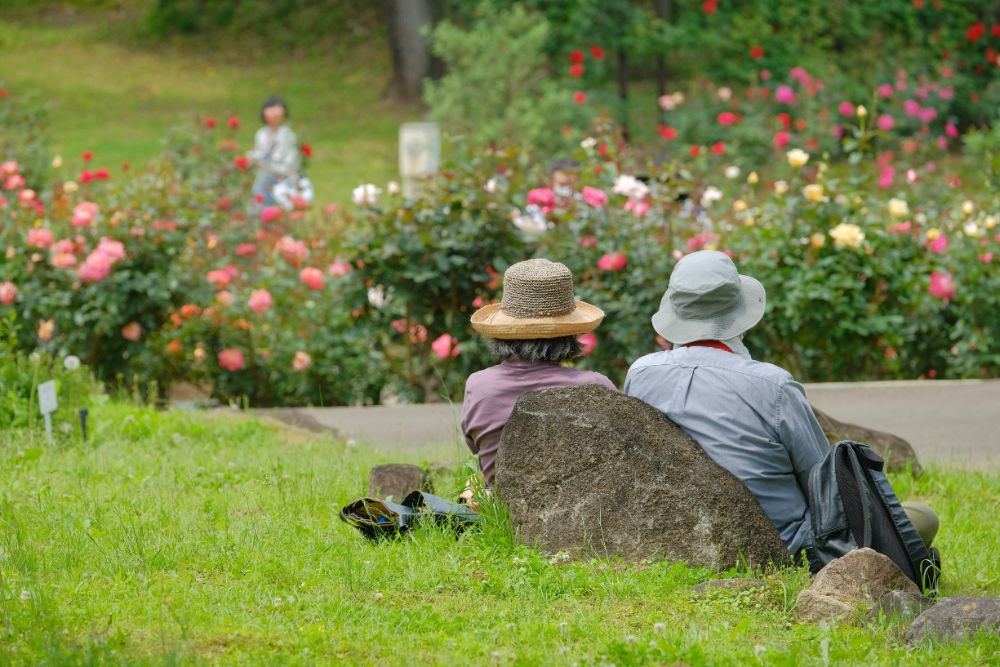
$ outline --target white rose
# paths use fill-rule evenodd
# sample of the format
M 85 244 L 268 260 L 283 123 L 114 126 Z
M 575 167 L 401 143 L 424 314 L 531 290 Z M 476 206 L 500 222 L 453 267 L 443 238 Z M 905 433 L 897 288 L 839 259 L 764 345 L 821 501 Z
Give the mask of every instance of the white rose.
M 809 160 L 811 155 L 800 149 L 796 148 L 791 150 L 786 153 L 786 157 L 790 165 L 794 168 L 802 168 Z
M 899 218 L 904 217 L 909 213 L 907 201 L 896 198 L 891 198 L 888 203 L 888 210 L 891 216 Z

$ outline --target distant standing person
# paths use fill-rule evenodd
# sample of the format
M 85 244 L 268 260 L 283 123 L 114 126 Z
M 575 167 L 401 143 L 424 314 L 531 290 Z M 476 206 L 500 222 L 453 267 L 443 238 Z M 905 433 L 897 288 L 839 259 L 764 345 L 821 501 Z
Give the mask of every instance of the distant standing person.
M 260 206 L 275 205 L 274 189 L 277 184 L 287 179 L 297 177 L 300 167 L 300 156 L 296 135 L 285 123 L 289 115 L 287 105 L 281 97 L 271 96 L 263 102 L 260 115 L 264 126 L 255 133 L 254 149 L 247 154 L 257 165 L 258 172 L 253 188 L 253 193 Z

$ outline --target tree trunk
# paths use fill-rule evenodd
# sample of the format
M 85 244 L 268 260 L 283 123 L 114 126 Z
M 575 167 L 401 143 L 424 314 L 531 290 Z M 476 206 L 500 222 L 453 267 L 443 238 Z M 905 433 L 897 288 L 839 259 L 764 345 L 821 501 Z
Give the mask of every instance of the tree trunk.
M 435 72 L 436 64 L 430 50 L 429 39 L 424 33 L 425 27 L 428 31 L 434 25 L 435 15 L 434 0 L 386 0 L 386 8 L 388 21 L 388 34 L 393 63 L 393 75 L 388 87 L 387 94 L 409 103 L 420 102 L 423 80 Z
M 618 92 L 620 100 L 621 112 L 622 138 L 627 144 L 631 138 L 630 130 L 629 107 L 628 97 L 629 97 L 628 87 L 629 77 L 627 55 L 623 48 L 618 50 L 618 70 L 617 74 L 618 82 Z
M 666 94 L 666 90 L 668 74 L 666 62 L 666 56 L 664 52 L 658 51 L 656 58 L 657 100 L 658 121 L 662 124 L 666 122 L 666 112 L 659 104 L 659 98 Z M 659 19 L 665 22 L 669 22 L 672 14 L 671 0 L 654 0 L 654 9 L 656 14 Z

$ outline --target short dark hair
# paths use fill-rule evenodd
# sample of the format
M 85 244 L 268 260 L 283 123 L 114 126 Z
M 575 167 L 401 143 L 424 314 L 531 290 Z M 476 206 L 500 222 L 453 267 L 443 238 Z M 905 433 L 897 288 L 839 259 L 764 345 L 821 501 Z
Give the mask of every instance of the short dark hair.
M 283 109 L 286 120 L 290 115 L 288 107 L 283 98 L 272 95 L 265 99 L 260 108 L 260 114 L 261 122 L 265 122 L 264 115 L 265 109 L 276 106 L 279 106 Z
M 494 355 L 503 360 L 517 358 L 525 361 L 536 362 L 557 363 L 580 356 L 582 351 L 581 346 L 576 336 L 564 336 L 559 338 L 541 339 L 509 340 L 492 339 L 491 343 Z

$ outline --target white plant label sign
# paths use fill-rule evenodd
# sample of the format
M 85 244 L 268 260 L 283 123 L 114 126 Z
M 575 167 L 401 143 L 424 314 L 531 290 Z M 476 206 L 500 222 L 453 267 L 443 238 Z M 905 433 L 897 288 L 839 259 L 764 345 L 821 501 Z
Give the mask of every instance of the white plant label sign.
M 38 388 L 39 408 L 44 418 L 47 436 L 51 442 L 52 437 L 52 426 L 51 413 L 55 411 L 58 407 L 56 384 L 54 380 L 50 380 L 39 385 Z

